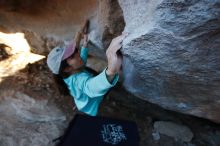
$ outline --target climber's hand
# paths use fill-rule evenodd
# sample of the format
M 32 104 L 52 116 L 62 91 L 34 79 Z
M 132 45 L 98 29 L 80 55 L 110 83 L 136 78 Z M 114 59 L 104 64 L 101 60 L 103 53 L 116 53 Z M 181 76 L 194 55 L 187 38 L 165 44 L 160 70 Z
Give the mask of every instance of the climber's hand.
M 78 48 L 80 48 L 80 44 L 82 36 L 82 33 L 81 32 L 77 32 L 75 36 L 74 41 L 76 44 L 76 48 L 80 49 Z
M 106 71 L 107 75 L 116 75 L 114 74 L 119 73 L 121 66 L 122 62 L 122 58 L 120 54 L 116 52 L 122 47 L 122 42 L 126 37 L 129 34 L 127 33 L 123 33 L 123 34 L 115 38 L 111 41 L 111 43 L 106 52 L 107 59 L 108 61 L 108 67 Z
M 122 42 L 128 34 L 129 33 L 123 33 L 123 34 L 117 37 L 112 40 L 110 45 L 107 50 L 106 53 L 110 52 L 115 53 L 122 47 Z

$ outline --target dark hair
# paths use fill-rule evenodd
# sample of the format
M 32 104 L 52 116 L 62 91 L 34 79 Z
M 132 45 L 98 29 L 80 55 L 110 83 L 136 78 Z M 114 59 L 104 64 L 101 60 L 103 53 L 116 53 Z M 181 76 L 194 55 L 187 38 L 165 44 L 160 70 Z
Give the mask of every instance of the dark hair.
M 54 74 L 53 76 L 55 81 L 57 85 L 58 91 L 59 89 L 60 94 L 65 95 L 70 95 L 69 89 L 68 88 L 62 77 L 58 74 L 59 75 Z
M 54 79 L 57 84 L 58 89 L 61 94 L 64 95 L 70 95 L 70 92 L 67 85 L 66 84 L 63 79 L 69 77 L 70 75 L 69 73 L 65 72 L 64 71 L 65 68 L 69 66 L 66 60 L 63 60 L 61 63 L 59 71 L 59 74 L 55 75 L 57 74 L 54 74 Z
M 64 72 L 64 69 L 68 67 L 69 67 L 69 66 L 66 59 L 62 61 L 60 67 L 59 71 L 59 75 L 63 78 L 66 78 L 70 76 L 70 73 L 66 72 Z

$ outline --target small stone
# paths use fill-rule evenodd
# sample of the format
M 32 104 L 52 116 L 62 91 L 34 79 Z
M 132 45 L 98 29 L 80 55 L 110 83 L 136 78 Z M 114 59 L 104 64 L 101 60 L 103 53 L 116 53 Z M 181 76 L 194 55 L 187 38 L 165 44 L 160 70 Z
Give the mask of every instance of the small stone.
M 186 146 L 196 146 L 196 145 L 191 143 L 187 143 Z
M 113 101 L 112 104 L 114 106 L 116 106 L 116 102 Z
M 157 141 L 160 139 L 160 135 L 159 132 L 156 131 L 152 133 L 153 138 L 156 142 Z
M 51 86 L 48 84 L 46 84 L 46 88 L 49 88 Z
M 177 124 L 172 122 L 162 121 L 158 121 L 154 123 L 154 127 L 155 131 L 159 132 L 160 134 L 164 134 L 164 135 L 172 137 L 176 140 L 180 140 L 184 142 L 190 142 L 192 139 L 194 135 L 193 134 L 191 130 L 187 127 L 186 126 Z

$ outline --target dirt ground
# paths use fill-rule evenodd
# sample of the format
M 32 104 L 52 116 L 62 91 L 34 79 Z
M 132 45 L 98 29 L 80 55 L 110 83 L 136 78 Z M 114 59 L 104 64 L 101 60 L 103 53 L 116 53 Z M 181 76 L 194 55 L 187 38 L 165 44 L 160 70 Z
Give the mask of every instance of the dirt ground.
M 165 110 L 157 106 L 137 98 L 125 91 L 119 83 L 115 88 L 111 90 L 110 94 L 106 97 L 100 107 L 99 116 L 111 117 L 119 119 L 130 120 L 136 122 L 138 127 L 141 140 L 140 143 L 141 146 L 209 146 L 220 146 L 220 125 L 211 122 L 207 120 L 202 119 L 174 112 Z M 44 59 L 32 64 L 27 64 L 25 68 L 7 76 L 6 77 L 3 71 L 0 77 L 1 79 L 0 87 L 1 95 L 9 94 L 9 91 L 14 92 L 18 91 L 30 96 L 38 100 L 48 99 L 49 104 L 54 104 L 58 108 L 65 114 L 67 123 L 75 115 L 77 111 L 73 110 L 74 104 L 71 96 L 65 96 L 60 94 L 54 82 L 51 74 L 46 65 L 46 60 Z M 180 124 L 183 124 L 190 128 L 194 134 L 194 137 L 191 142 L 183 142 L 167 136 L 161 134 L 159 139 L 155 140 L 152 135 L 153 131 L 153 123 L 158 120 L 169 121 Z M 1 62 L 6 61 L 12 56 L 6 55 L 2 57 Z M 65 131 L 65 128 L 61 130 Z M 4 54 L 4 52 L 0 54 Z

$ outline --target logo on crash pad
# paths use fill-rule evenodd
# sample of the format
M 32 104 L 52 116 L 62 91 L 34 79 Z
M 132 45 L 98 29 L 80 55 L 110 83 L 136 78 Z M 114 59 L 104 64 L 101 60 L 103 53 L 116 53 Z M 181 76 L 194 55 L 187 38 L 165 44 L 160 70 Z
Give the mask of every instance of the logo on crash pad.
M 121 125 L 111 124 L 106 124 L 102 125 L 101 135 L 102 135 L 103 142 L 108 143 L 114 145 L 116 145 L 122 141 L 126 141 L 127 139 L 125 134 Z

